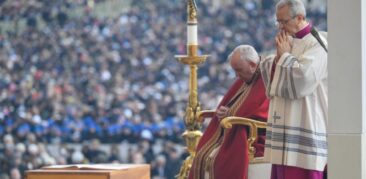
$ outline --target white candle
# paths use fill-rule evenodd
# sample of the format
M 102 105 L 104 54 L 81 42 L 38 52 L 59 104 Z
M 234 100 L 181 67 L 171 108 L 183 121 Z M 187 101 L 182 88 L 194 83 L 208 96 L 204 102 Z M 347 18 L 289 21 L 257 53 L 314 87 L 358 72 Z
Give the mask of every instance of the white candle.
M 191 45 L 198 45 L 198 41 L 197 28 L 197 24 L 188 24 L 187 29 L 187 41 L 188 43 L 186 44 Z

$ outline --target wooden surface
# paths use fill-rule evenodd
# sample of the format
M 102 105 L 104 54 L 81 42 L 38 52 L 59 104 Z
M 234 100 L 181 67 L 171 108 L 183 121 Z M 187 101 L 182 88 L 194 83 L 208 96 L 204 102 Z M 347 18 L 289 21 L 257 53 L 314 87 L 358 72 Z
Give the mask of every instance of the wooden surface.
M 27 171 L 26 174 L 26 179 L 83 179 L 150 179 L 150 165 L 136 165 L 124 164 L 124 169 L 116 170 L 111 170 L 105 169 L 101 170 L 77 169 L 43 169 Z

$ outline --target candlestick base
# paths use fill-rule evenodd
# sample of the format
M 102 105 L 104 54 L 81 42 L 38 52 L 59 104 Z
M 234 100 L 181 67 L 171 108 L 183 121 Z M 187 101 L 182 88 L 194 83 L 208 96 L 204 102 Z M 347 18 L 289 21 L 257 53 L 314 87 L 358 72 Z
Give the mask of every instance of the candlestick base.
M 184 64 L 191 65 L 195 65 L 202 64 L 206 60 L 209 55 L 191 56 L 185 55 L 175 55 L 175 58 L 180 62 Z

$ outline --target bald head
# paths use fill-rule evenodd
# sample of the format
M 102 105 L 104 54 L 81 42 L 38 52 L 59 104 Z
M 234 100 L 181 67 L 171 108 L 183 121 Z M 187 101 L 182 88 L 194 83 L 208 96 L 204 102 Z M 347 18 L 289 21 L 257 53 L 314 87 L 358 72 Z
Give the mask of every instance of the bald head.
M 239 60 L 245 60 L 250 61 L 254 63 L 258 64 L 259 60 L 259 56 L 255 49 L 252 46 L 248 45 L 238 45 L 229 56 L 229 57 L 230 62 L 233 58 L 235 53 L 237 55 L 239 56 L 235 56 L 239 58 Z
M 229 56 L 230 64 L 236 74 L 236 76 L 244 80 L 244 81 L 248 81 L 251 80 L 252 76 L 255 72 L 256 69 L 259 62 L 259 56 L 258 54 L 252 46 L 246 45 L 241 45 L 237 47 L 233 50 L 233 51 Z

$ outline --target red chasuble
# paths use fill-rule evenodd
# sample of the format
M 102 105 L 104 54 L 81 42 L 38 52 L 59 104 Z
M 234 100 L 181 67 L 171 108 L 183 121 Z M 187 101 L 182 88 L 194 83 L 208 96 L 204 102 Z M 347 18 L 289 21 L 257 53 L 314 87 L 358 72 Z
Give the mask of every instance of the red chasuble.
M 197 152 L 189 175 L 189 179 L 201 179 L 205 178 L 224 179 L 246 179 L 248 171 L 248 157 L 247 134 L 246 126 L 234 125 L 232 129 L 228 130 L 224 133 L 222 128 L 220 126 L 218 118 L 216 116 L 212 118 L 208 127 L 205 131 L 196 149 Z M 239 98 L 237 110 L 233 112 L 234 116 L 243 117 L 254 119 L 261 121 L 267 121 L 267 118 L 269 102 L 265 94 L 265 89 L 261 75 L 249 85 L 247 85 L 248 90 L 245 95 L 245 97 Z M 234 98 L 238 95 L 238 91 L 242 89 L 246 85 L 242 80 L 237 79 L 228 91 L 220 103 L 218 107 L 223 105 L 226 106 Z M 264 150 L 264 140 L 265 132 L 263 131 L 255 145 L 257 151 L 255 156 L 263 156 Z

